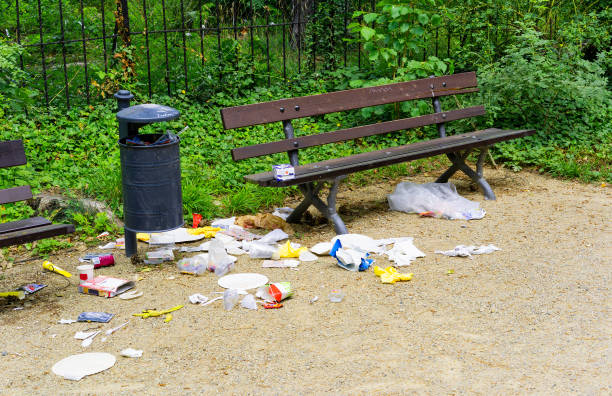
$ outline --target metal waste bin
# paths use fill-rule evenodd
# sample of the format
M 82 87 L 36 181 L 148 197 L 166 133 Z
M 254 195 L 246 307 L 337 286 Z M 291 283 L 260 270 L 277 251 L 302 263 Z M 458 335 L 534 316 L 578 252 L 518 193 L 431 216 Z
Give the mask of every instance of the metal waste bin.
M 171 137 L 163 134 L 138 134 L 138 129 L 149 124 L 173 120 L 180 116 L 179 111 L 170 107 L 153 104 L 144 104 L 128 107 L 122 102 L 130 91 L 120 91 L 114 96 L 118 97 L 120 110 L 116 115 L 119 122 L 120 136 L 119 143 L 121 163 L 125 242 L 125 253 L 128 258 L 137 253 L 136 232 L 148 233 L 169 231 L 183 226 L 180 155 L 179 148 L 180 138 L 175 135 Z

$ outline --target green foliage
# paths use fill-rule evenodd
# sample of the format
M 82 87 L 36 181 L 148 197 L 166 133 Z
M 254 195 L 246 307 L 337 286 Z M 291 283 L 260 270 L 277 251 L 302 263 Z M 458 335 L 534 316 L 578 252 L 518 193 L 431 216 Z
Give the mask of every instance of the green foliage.
M 28 249 L 33 256 L 48 256 L 48 254 L 52 252 L 69 248 L 73 246 L 73 244 L 67 241 L 60 240 L 53 238 L 48 238 L 37 241 L 32 244 L 26 244 L 26 248 Z
M 100 212 L 93 215 L 80 212 L 74 212 L 72 215 L 72 221 L 75 225 L 76 231 L 84 238 L 93 237 L 107 231 L 110 233 L 117 233 L 119 230 L 117 226 L 110 221 L 106 213 Z
M 17 44 L 8 42 L 3 38 L 0 37 L 0 119 L 4 118 L 5 112 L 9 111 L 15 113 L 23 111 L 26 106 L 33 103 L 34 99 L 37 95 L 36 91 L 31 89 L 25 84 L 29 75 L 18 66 L 19 58 L 23 52 L 23 48 Z
M 500 60 L 480 70 L 480 82 L 488 113 L 487 125 L 505 128 L 534 128 L 537 134 L 530 138 L 498 145 L 500 158 L 518 163 L 537 165 L 558 174 L 595 180 L 602 176 L 609 180 L 612 137 L 612 93 L 606 88 L 607 82 L 604 76 L 603 58 L 593 62 L 582 59 L 576 45 L 559 45 L 543 38 L 542 34 L 525 25 L 523 32 Z M 590 159 L 590 167 L 581 167 L 580 163 L 585 161 L 585 156 Z

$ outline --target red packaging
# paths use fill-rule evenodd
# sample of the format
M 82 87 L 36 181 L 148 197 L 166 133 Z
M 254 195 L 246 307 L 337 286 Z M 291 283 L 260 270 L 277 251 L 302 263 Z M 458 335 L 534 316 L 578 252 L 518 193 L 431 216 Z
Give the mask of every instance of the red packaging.
M 91 262 L 94 264 L 94 269 L 102 267 L 111 266 L 115 264 L 114 256 L 112 254 L 109 254 L 105 255 L 101 255 L 97 257 L 92 258 Z
M 198 228 L 199 224 L 203 218 L 202 215 L 201 215 L 197 213 L 193 213 L 193 223 L 192 228 Z

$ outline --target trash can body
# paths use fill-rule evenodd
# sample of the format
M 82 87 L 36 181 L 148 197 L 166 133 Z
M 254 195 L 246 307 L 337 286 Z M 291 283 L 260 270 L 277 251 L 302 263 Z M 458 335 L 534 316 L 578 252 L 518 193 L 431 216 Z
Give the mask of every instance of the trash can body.
M 160 232 L 172 230 L 183 226 L 184 222 L 182 208 L 181 173 L 179 145 L 180 141 L 178 137 L 173 142 L 157 145 L 132 145 L 126 144 L 126 138 L 119 140 L 122 176 L 124 216 L 125 229 L 134 232 Z M 138 135 L 141 139 L 153 142 L 162 135 L 156 134 Z

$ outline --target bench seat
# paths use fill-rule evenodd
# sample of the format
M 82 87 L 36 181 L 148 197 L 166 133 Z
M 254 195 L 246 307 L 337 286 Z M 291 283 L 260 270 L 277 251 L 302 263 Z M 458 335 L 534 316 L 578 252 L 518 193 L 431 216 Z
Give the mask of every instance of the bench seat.
M 276 180 L 272 172 L 264 172 L 245 176 L 246 181 L 266 187 L 281 187 L 301 184 L 314 181 L 332 179 L 339 176 L 388 165 L 405 162 L 440 154 L 451 153 L 472 148 L 486 146 L 502 141 L 522 137 L 532 134 L 535 130 L 503 130 L 495 128 L 488 129 L 457 135 L 448 136 L 425 141 L 421 141 L 406 145 L 348 156 L 295 167 L 295 179 L 280 181 Z

